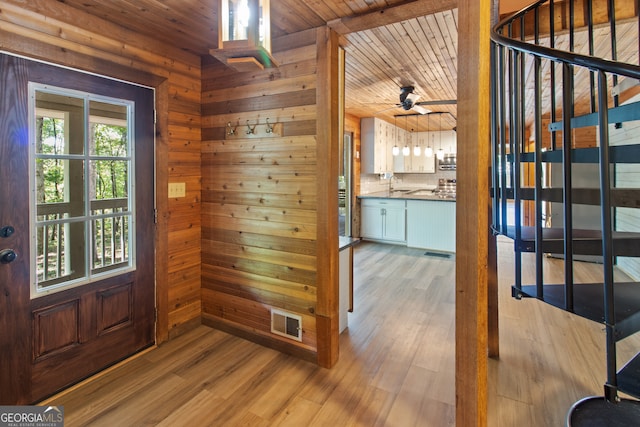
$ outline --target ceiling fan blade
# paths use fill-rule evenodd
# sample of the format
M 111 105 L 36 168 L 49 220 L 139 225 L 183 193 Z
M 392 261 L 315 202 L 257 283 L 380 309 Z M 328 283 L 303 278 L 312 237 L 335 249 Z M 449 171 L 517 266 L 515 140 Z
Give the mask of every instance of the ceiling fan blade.
M 414 104 L 414 105 L 412 108 L 414 111 L 422 115 L 427 114 L 431 112 L 432 111 L 418 104 Z
M 437 100 L 427 101 L 417 102 L 416 105 L 448 105 L 457 104 L 457 100 L 453 99 L 449 99 L 451 100 Z

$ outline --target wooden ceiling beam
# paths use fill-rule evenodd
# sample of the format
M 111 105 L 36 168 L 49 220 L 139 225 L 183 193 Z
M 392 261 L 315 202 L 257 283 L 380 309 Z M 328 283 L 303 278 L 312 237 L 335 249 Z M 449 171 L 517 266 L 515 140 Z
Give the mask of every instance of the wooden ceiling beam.
M 457 8 L 458 4 L 458 0 L 416 0 L 395 6 L 391 6 L 367 13 L 336 19 L 328 22 L 327 25 L 339 34 L 344 35 L 351 33 L 370 29 L 400 22 L 408 19 L 435 14 L 436 13 Z

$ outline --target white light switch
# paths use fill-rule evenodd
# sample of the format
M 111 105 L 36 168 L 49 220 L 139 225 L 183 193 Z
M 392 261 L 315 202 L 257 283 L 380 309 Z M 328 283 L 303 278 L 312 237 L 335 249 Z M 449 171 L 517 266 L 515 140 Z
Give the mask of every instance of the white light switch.
M 169 183 L 168 186 L 168 194 L 169 198 L 174 198 L 185 197 L 186 193 L 186 184 L 184 183 Z

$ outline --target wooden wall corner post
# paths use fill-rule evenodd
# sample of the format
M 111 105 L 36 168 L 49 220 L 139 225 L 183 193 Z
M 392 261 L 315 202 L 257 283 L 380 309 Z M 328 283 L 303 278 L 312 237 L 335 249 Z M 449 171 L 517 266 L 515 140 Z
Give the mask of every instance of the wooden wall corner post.
M 339 354 L 338 271 L 338 200 L 337 196 L 338 180 L 339 110 L 339 55 L 338 34 L 327 27 L 317 28 L 317 86 L 316 93 L 317 115 L 316 123 L 317 189 L 317 235 L 316 239 L 317 287 L 316 321 L 317 327 L 317 355 L 318 365 L 329 368 L 337 362 Z
M 459 0 L 458 5 L 459 17 L 458 74 L 458 119 L 457 136 L 458 144 L 456 246 L 456 372 L 455 376 L 456 396 L 456 426 L 487 426 L 487 396 L 488 300 L 487 295 L 488 235 L 489 219 L 488 215 L 489 193 L 488 171 L 490 164 L 488 145 L 490 141 L 490 37 L 492 0 Z
M 156 170 L 156 202 L 157 217 L 155 243 L 156 314 L 156 346 L 168 340 L 169 321 L 168 292 L 168 219 L 167 215 L 168 209 L 168 128 L 169 80 L 165 80 L 155 87 L 156 127 L 155 153 L 156 162 L 155 166 Z

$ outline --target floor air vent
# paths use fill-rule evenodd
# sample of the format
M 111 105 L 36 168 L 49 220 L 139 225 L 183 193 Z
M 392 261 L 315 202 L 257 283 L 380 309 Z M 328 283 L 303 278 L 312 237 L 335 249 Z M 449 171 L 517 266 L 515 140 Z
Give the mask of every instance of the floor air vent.
M 302 335 L 301 316 L 275 309 L 271 309 L 271 332 L 275 334 L 290 338 L 298 341 L 302 341 Z

